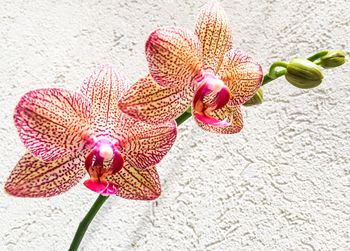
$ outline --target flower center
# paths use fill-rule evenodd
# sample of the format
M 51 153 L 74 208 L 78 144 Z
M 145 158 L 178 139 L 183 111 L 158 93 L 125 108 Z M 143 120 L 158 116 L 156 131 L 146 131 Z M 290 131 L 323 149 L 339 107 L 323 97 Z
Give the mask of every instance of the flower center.
M 198 121 L 215 126 L 223 126 L 221 127 L 229 126 L 232 122 L 228 122 L 227 118 L 220 120 L 213 117 L 216 113 L 212 113 L 222 108 L 228 103 L 232 96 L 231 92 L 221 79 L 214 75 L 210 73 L 203 73 L 197 80 L 198 85 L 194 95 L 193 102 L 192 106 L 194 111 L 194 115 Z
M 118 144 L 114 144 L 108 140 L 103 139 L 99 140 L 93 145 L 91 150 L 86 157 L 85 162 L 85 167 L 91 178 L 84 182 L 84 185 L 91 190 L 95 192 L 99 193 L 103 195 L 110 195 L 118 193 L 118 186 L 107 178 L 115 174 L 120 171 L 123 167 L 124 161 L 122 156 L 118 149 Z
M 103 144 L 100 146 L 99 153 L 100 157 L 102 157 L 105 161 L 109 161 L 113 158 L 114 154 L 113 147 L 112 149 L 111 145 L 107 144 Z

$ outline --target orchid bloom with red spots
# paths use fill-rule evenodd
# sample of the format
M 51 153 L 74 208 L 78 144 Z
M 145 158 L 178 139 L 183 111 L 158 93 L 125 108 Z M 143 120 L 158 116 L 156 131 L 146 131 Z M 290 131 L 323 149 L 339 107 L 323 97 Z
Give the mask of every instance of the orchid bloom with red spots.
M 40 89 L 28 92 L 22 97 L 15 110 L 14 118 L 21 140 L 29 151 L 22 158 L 12 172 L 5 185 L 5 190 L 11 195 L 23 197 L 45 197 L 57 195 L 66 191 L 79 182 L 87 172 L 90 177 L 83 183 L 86 187 L 95 192 L 104 195 L 110 195 L 115 194 L 124 198 L 140 200 L 149 200 L 157 198 L 160 194 L 160 184 L 158 175 L 154 165 L 162 159 L 174 143 L 176 136 L 176 123 L 172 121 L 156 125 L 151 125 L 134 119 L 122 113 L 117 106 L 117 102 L 127 90 L 129 86 L 128 80 L 119 73 L 110 65 L 105 65 L 96 69 L 84 82 L 80 92 L 76 92 L 62 89 Z
M 121 110 L 133 117 L 149 123 L 156 124 L 171 120 L 182 114 L 192 103 L 192 113 L 199 126 L 208 131 L 227 134 L 239 132 L 243 126 L 240 106 L 254 96 L 261 84 L 263 76 L 261 66 L 245 53 L 239 50 L 232 49 L 231 33 L 226 15 L 219 3 L 214 1 L 203 7 L 198 17 L 194 34 L 186 29 L 176 27 L 160 28 L 151 33 L 146 44 L 146 53 L 150 74 L 136 82 L 131 88 L 121 99 L 119 103 Z

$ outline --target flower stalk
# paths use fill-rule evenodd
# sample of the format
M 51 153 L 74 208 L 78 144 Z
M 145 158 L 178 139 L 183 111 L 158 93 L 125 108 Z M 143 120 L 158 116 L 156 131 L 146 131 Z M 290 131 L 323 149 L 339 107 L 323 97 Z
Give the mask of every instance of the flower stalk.
M 97 213 L 102 206 L 109 197 L 110 196 L 106 196 L 100 195 L 98 197 L 86 215 L 80 223 L 74 237 L 70 246 L 69 251 L 74 251 L 78 250 L 78 248 L 84 236 L 87 229 Z
M 269 70 L 269 73 L 268 74 L 270 78 L 275 79 L 277 78 L 276 72 L 276 68 L 279 67 L 287 68 L 288 66 L 288 62 L 280 61 L 276 61 L 278 62 L 274 62 L 271 66 Z
M 182 123 L 186 121 L 186 120 L 192 116 L 191 112 L 186 111 L 177 118 L 175 120 L 177 124 L 177 126 L 181 125 Z
M 78 250 L 78 248 L 90 224 L 97 213 L 104 203 L 110 196 L 99 195 L 95 202 L 90 209 L 79 225 L 69 249 L 69 251 L 74 251 Z M 285 75 L 287 71 L 286 69 L 288 65 L 288 63 L 281 61 L 279 61 L 272 64 L 270 68 L 269 73 L 264 76 L 262 83 L 264 85 L 280 77 Z M 179 126 L 192 116 L 190 108 L 182 114 L 175 119 L 177 126 Z M 323 50 L 311 56 L 306 59 L 312 62 L 317 60 L 323 57 L 328 54 L 328 50 Z M 276 70 L 277 67 L 283 67 L 283 69 Z

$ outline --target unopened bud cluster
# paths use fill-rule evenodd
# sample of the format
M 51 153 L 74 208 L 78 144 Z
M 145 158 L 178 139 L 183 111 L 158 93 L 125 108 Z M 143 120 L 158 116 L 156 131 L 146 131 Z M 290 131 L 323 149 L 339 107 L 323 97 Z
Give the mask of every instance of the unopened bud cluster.
M 342 50 L 335 50 L 326 52 L 325 50 L 326 54 L 317 59 L 313 62 L 309 60 L 301 58 L 297 58 L 290 61 L 286 69 L 285 77 L 287 81 L 296 87 L 306 89 L 313 88 L 321 84 L 323 77 L 323 75 L 321 71 L 321 67 L 326 68 L 332 68 L 337 67 L 345 63 L 345 59 L 346 53 Z
M 324 50 L 319 52 L 307 59 L 305 58 L 295 58 L 288 62 L 280 61 L 273 63 L 270 68 L 269 74 L 267 74 L 265 78 L 269 80 L 267 82 L 284 75 L 286 80 L 291 84 L 296 87 L 304 89 L 308 89 L 316 87 L 320 85 L 324 77 L 322 72 L 322 68 L 328 69 L 329 68 L 334 68 L 343 65 L 346 61 L 346 55 L 345 51 L 341 50 L 334 50 L 332 51 Z M 263 90 L 260 88 L 254 96 L 248 101 L 243 105 L 249 106 L 261 104 L 263 101 Z M 278 71 L 274 71 L 277 67 L 281 67 L 285 69 Z

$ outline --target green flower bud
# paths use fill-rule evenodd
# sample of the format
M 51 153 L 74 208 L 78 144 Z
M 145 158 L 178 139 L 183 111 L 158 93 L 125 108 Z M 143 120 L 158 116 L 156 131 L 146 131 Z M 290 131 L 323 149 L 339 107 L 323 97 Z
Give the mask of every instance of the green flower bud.
M 248 106 L 259 105 L 263 103 L 263 92 L 262 88 L 259 88 L 255 95 L 249 100 L 243 105 Z
M 310 61 L 306 59 L 301 58 L 297 58 L 290 61 L 286 69 L 286 72 L 285 77 L 288 82 L 295 86 L 299 88 L 306 89 L 313 88 L 317 86 L 322 82 L 323 76 L 323 75 L 320 69 L 317 65 Z
M 330 68 L 337 67 L 345 63 L 345 58 L 346 54 L 345 51 L 341 50 L 336 50 L 328 52 L 325 56 L 324 56 L 319 59 L 316 63 L 324 68 Z

